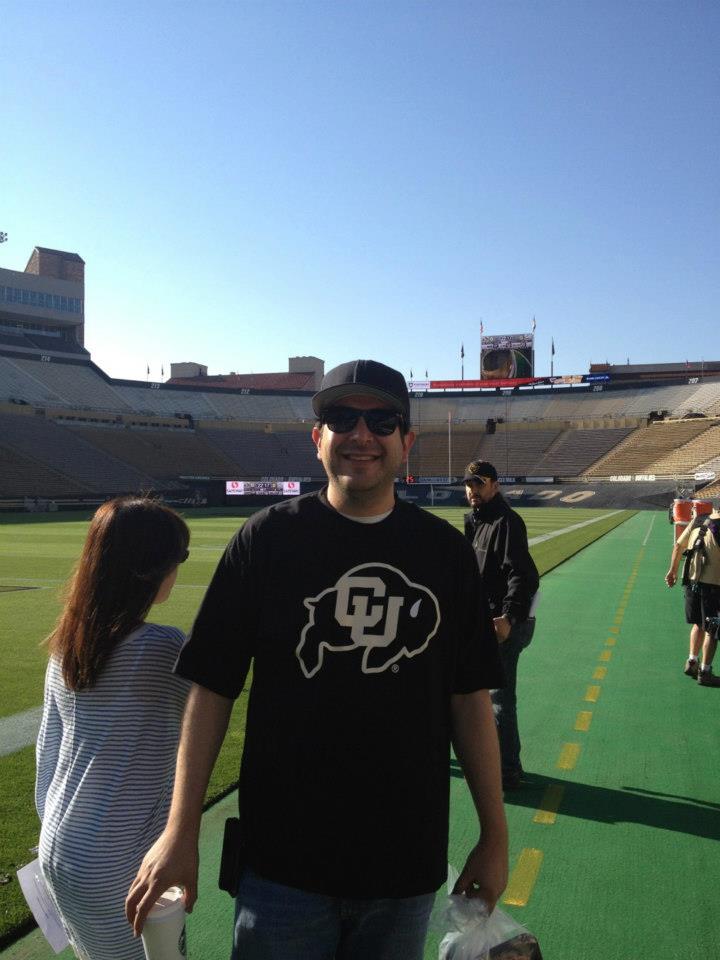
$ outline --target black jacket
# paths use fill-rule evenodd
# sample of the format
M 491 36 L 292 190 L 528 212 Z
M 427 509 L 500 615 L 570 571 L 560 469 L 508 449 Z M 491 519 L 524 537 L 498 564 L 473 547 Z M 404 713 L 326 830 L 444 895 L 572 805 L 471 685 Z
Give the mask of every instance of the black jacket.
M 522 519 L 508 504 L 499 493 L 490 501 L 465 515 L 465 535 L 474 547 L 483 581 L 487 591 L 493 616 L 507 615 L 512 624 L 528 620 L 531 601 L 539 586 L 539 574 L 529 551 L 526 528 Z

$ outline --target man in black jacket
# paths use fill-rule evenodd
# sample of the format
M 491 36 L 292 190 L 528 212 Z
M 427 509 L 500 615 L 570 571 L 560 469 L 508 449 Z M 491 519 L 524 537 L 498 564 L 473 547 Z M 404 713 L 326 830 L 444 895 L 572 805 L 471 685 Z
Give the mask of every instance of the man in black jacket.
M 539 587 L 538 571 L 530 555 L 525 524 L 519 515 L 512 510 L 500 493 L 497 471 L 490 462 L 473 460 L 466 469 L 464 477 L 467 500 L 473 511 L 465 516 L 465 534 L 474 547 L 482 578 L 488 594 L 506 680 L 505 688 L 491 691 L 501 749 L 503 786 L 505 790 L 518 789 L 522 784 L 521 746 L 517 722 L 516 691 L 517 668 L 520 654 L 530 643 L 535 628 L 534 599 Z

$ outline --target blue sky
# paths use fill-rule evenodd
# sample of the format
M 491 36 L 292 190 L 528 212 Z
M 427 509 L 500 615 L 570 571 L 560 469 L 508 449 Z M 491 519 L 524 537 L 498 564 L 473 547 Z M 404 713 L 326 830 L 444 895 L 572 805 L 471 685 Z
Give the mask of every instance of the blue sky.
M 78 252 L 86 262 L 86 346 L 109 374 L 144 379 L 147 362 L 155 379 L 174 360 L 207 363 L 210 373 L 285 370 L 288 356 L 314 354 L 331 365 L 356 357 L 375 357 L 416 376 L 460 377 L 460 344 L 465 343 L 465 378 L 479 376 L 480 320 L 487 334 L 527 331 L 536 316 L 536 373 L 549 373 L 551 337 L 556 342 L 555 374 L 585 372 L 590 361 L 639 362 L 716 359 L 720 289 L 720 5 L 709 2 L 570 0 L 277 2 L 102 2 L 0 1 L 0 81 L 3 137 L 0 153 L 0 226 L 10 237 L 0 248 L 0 266 L 22 270 L 35 244 Z

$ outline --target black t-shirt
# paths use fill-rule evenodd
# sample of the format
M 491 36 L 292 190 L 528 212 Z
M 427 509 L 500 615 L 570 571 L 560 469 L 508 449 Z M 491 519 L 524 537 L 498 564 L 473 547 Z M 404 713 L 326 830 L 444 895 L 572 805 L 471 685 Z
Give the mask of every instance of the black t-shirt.
M 415 506 L 398 501 L 391 514 L 378 524 L 361 524 L 340 515 L 327 504 L 323 494 L 309 494 L 256 513 L 231 540 L 217 568 L 176 669 L 183 676 L 232 699 L 241 691 L 252 661 L 253 669 L 240 783 L 240 816 L 248 866 L 269 880 L 342 898 L 406 897 L 436 890 L 447 871 L 450 725 L 450 695 L 501 685 L 496 641 L 472 548 L 452 526 Z

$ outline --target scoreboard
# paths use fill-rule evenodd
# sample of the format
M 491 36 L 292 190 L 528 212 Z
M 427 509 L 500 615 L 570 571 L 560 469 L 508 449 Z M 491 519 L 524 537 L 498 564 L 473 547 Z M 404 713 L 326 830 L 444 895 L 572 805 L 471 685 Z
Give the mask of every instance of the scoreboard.
M 226 496 L 294 496 L 300 494 L 300 481 L 247 481 L 227 480 L 225 486 Z

